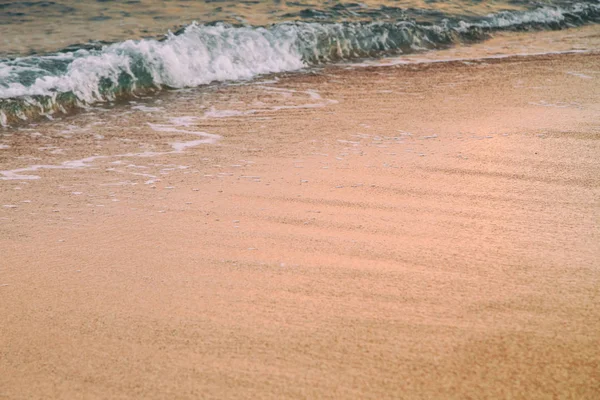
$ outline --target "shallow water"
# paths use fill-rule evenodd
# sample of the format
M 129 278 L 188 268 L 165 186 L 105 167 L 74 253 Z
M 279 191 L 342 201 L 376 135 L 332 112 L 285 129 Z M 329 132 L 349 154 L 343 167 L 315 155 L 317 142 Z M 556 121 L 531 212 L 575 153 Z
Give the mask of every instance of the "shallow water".
M 479 16 L 504 10 L 527 10 L 527 2 L 494 1 L 490 2 L 466 1 L 430 1 L 410 0 L 406 1 L 368 0 L 357 2 L 319 1 L 244 1 L 222 0 L 189 1 L 185 0 L 131 0 L 123 1 L 101 0 L 9 1 L 0 3 L 0 56 L 34 54 L 56 51 L 73 44 L 79 44 L 95 41 L 108 41 L 113 42 L 165 34 L 169 30 L 188 25 L 194 21 L 200 23 L 225 22 L 237 24 L 264 25 L 292 20 L 339 22 L 344 21 L 392 19 L 406 13 L 422 21 L 448 16 Z
M 385 57 L 445 49 L 483 41 L 502 31 L 560 30 L 600 21 L 600 1 L 554 1 L 538 2 L 512 1 L 477 2 L 463 1 L 370 1 L 359 3 L 326 1 L 312 2 L 251 1 L 244 2 L 222 1 L 96 1 L 45 1 L 35 2 L 14 1 L 0 5 L 0 36 L 3 40 L 0 55 L 0 126 L 14 126 L 44 118 L 50 119 L 95 105 L 145 96 L 163 90 L 201 86 L 212 82 L 248 80 L 264 74 L 288 72 L 340 61 L 373 60 Z

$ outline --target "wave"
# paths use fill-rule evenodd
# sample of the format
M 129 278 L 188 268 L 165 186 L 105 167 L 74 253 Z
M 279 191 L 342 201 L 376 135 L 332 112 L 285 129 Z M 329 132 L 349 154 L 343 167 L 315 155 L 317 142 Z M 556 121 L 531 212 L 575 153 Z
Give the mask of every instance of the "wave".
M 49 118 L 58 113 L 66 113 L 100 102 L 114 101 L 170 88 L 192 87 L 219 81 L 251 79 L 257 75 L 297 70 L 309 66 L 330 62 L 443 48 L 459 42 L 482 41 L 493 31 L 559 29 L 600 21 L 600 2 L 581 2 L 561 7 L 544 6 L 528 11 L 506 11 L 471 20 L 447 18 L 438 23 L 418 23 L 412 20 L 373 22 L 322 23 L 312 22 L 287 22 L 265 27 L 240 27 L 219 23 L 212 25 L 191 24 L 177 33 L 170 33 L 163 39 L 132 40 L 106 45 L 88 45 L 77 48 L 70 47 L 59 53 L 0 60 L 0 125 L 7 126 L 45 116 Z

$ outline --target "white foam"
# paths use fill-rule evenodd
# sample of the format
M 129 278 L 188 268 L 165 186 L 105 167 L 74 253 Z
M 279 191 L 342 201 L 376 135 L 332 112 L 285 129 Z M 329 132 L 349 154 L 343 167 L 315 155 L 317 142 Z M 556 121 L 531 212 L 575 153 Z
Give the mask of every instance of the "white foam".
M 200 139 L 182 142 L 178 142 L 170 143 L 175 152 L 179 153 L 184 151 L 189 148 L 195 147 L 204 144 L 213 144 L 220 140 L 222 136 L 199 131 L 193 131 L 181 129 L 178 126 L 189 126 L 196 117 L 180 117 L 171 119 L 172 124 L 168 125 L 164 124 L 154 124 L 150 123 L 148 124 L 153 130 L 163 132 L 168 132 L 181 133 L 203 137 Z
M 393 57 L 382 60 L 363 61 L 363 62 L 350 64 L 353 67 L 384 67 L 400 65 L 431 64 L 457 62 L 480 61 L 499 59 L 504 59 L 516 57 L 527 57 L 551 55 L 576 54 L 581 54 L 593 52 L 592 50 L 566 50 L 564 51 L 553 51 L 522 53 L 513 53 L 494 55 L 486 55 L 478 57 L 452 57 L 440 59 L 429 59 L 418 56 L 409 55 L 402 57 Z M 336 64 L 339 65 L 349 65 L 347 64 Z M 433 51 L 431 54 L 435 54 Z
M 131 106 L 132 109 L 141 111 L 146 112 L 159 112 L 164 110 L 164 108 L 162 107 L 150 107 L 142 105 Z
M 204 116 L 206 118 L 223 118 L 239 116 L 247 115 L 255 113 L 255 110 L 244 111 L 232 110 L 217 110 L 212 106 L 211 109 L 207 111 L 205 111 Z
M 295 109 L 306 109 L 326 107 L 328 105 L 337 104 L 338 100 L 328 99 L 323 99 L 321 95 L 316 90 L 310 89 L 303 91 L 286 88 L 276 88 L 268 86 L 260 86 L 262 89 L 279 93 L 285 97 L 290 98 L 297 94 L 306 95 L 312 100 L 321 100 L 321 102 L 292 105 L 272 106 L 261 109 L 237 110 L 217 110 L 213 107 L 204 113 L 203 119 L 223 118 L 252 115 L 268 112 Z
M 583 73 L 574 72 L 570 71 L 571 72 L 567 72 L 567 74 L 578 77 L 584 79 L 594 79 L 591 76 L 583 74 Z
M 137 76 L 132 69 L 142 69 L 151 76 L 153 85 L 180 88 L 197 86 L 216 81 L 248 79 L 261 74 L 295 70 L 305 67 L 300 53 L 295 44 L 298 32 L 293 29 L 280 28 L 274 31 L 263 28 L 235 27 L 219 24 L 210 26 L 193 23 L 180 35 L 168 34 L 166 40 L 160 41 L 149 39 L 137 41 L 130 40 L 107 46 L 101 50 L 80 50 L 47 57 L 57 57 L 71 62 L 63 75 L 47 75 L 37 79 L 29 87 L 19 82 L 10 82 L 0 86 L 0 98 L 12 98 L 24 96 L 45 95 L 55 98 L 57 93 L 73 93 L 86 104 L 113 98 L 110 92 L 101 92 L 101 82 L 107 80 L 117 85 L 121 75 L 125 73 L 137 81 Z M 16 66 L 3 66 L 10 69 L 23 68 Z
M 586 11 L 596 11 L 600 8 L 600 4 L 580 3 L 575 3 L 564 8 L 547 6 L 540 7 L 533 10 L 523 11 L 504 11 L 494 14 L 490 14 L 483 21 L 473 22 L 469 22 L 461 21 L 457 30 L 465 32 L 472 27 L 486 28 L 491 29 L 498 29 L 522 26 L 530 26 L 534 24 L 540 24 L 544 25 L 552 23 L 558 23 L 563 22 L 568 14 L 579 14 Z
M 175 124 L 170 125 L 154 124 L 149 124 L 151 128 L 157 131 L 182 133 L 202 137 L 202 139 L 180 142 L 170 143 L 174 151 L 158 152 L 152 152 L 130 153 L 100 156 L 93 156 L 75 160 L 66 161 L 57 165 L 34 165 L 27 167 L 10 170 L 0 171 L 0 180 L 33 180 L 40 179 L 39 175 L 27 174 L 41 170 L 72 169 L 81 169 L 90 167 L 94 161 L 103 159 L 135 157 L 153 157 L 171 154 L 181 153 L 187 149 L 204 144 L 211 144 L 216 142 L 222 137 L 219 135 L 202 132 L 179 129 L 180 125 L 189 126 L 197 117 L 185 117 L 173 118 L 169 121 Z M 131 173 L 135 175 L 146 176 L 156 178 L 152 175 Z

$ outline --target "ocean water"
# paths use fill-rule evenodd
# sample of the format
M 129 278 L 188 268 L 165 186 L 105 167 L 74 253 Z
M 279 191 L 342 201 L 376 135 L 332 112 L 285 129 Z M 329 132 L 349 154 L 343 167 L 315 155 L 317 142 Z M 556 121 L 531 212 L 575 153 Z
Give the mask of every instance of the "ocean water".
M 81 111 L 93 106 L 155 94 L 162 91 L 198 87 L 216 82 L 252 80 L 261 75 L 302 70 L 340 62 L 367 62 L 393 56 L 437 51 L 484 41 L 500 32 L 519 31 L 561 30 L 600 22 L 600 1 L 459 1 L 429 0 L 344 2 L 340 1 L 305 1 L 251 0 L 247 1 L 213 0 L 196 1 L 110 0 L 9 1 L 0 2 L 0 126 L 10 127 Z

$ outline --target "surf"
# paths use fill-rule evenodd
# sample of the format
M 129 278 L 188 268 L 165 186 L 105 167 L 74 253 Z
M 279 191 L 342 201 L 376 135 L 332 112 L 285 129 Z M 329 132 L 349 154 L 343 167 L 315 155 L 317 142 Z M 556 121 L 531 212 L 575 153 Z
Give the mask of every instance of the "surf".
M 504 11 L 477 18 L 444 18 L 434 23 L 401 18 L 393 21 L 321 22 L 289 21 L 265 27 L 239 26 L 223 23 L 207 24 L 193 23 L 174 33 L 170 32 L 160 39 L 128 40 L 111 44 L 72 46 L 58 53 L 0 59 L 0 125 L 7 126 L 73 112 L 100 103 L 104 103 L 151 94 L 163 90 L 202 86 L 214 82 L 247 80 L 266 74 L 296 71 L 303 68 L 337 62 L 447 48 L 455 44 L 483 41 L 496 31 L 521 30 L 562 29 L 600 21 L 600 2 L 582 2 L 564 6 L 543 6 L 527 11 Z

